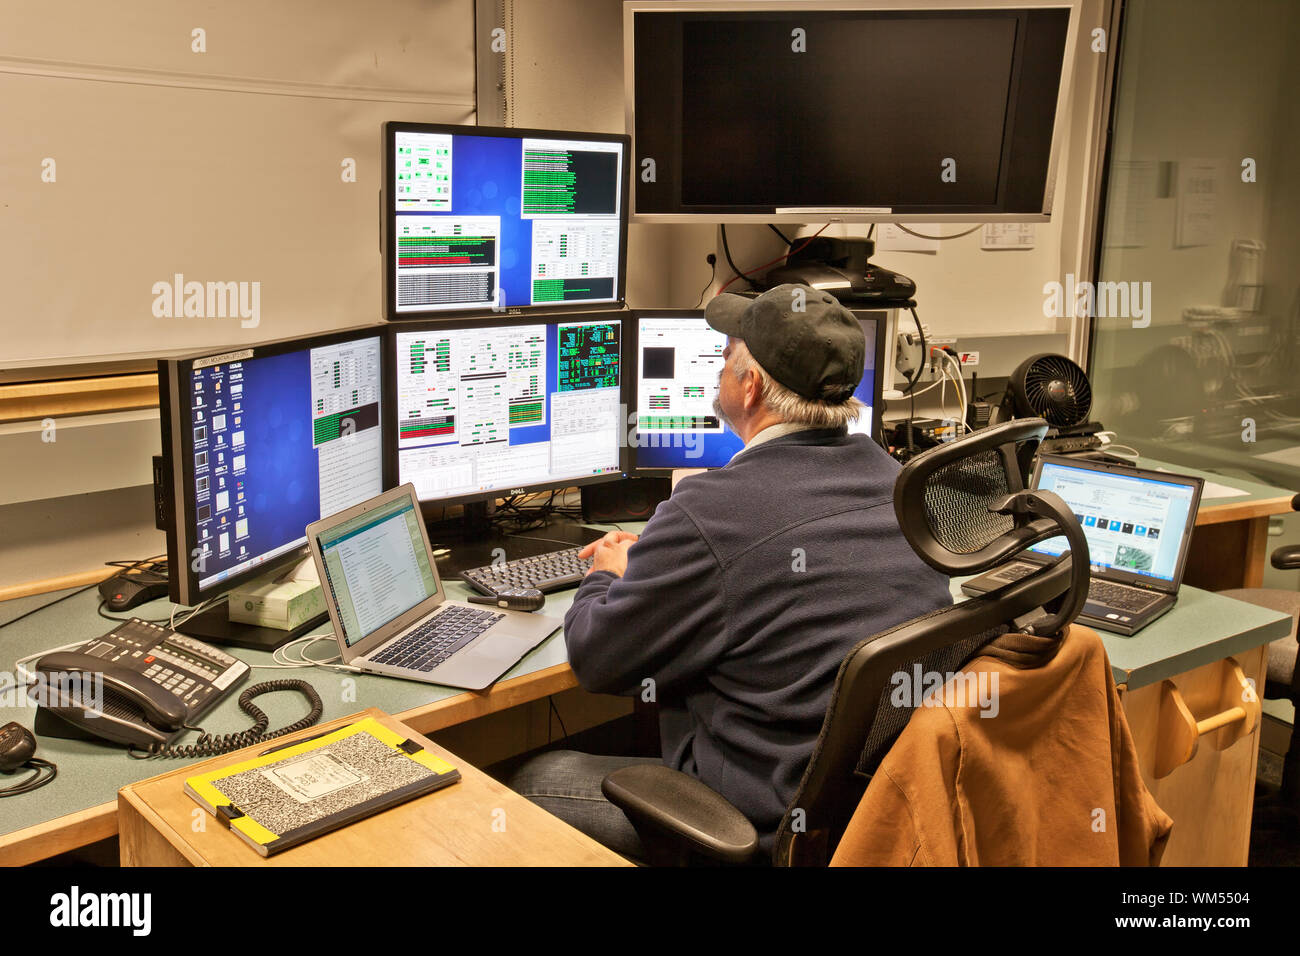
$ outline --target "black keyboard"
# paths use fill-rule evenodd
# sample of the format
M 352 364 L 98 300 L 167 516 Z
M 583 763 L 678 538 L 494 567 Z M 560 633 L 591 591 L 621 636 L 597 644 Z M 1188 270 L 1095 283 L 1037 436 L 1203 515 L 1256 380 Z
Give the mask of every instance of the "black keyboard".
M 477 637 L 505 616 L 499 613 L 457 606 L 450 606 L 384 649 L 380 654 L 370 659 L 371 663 L 375 663 L 427 672 L 446 661 L 451 655 Z
M 1090 580 L 1088 602 L 1132 612 L 1144 610 L 1159 599 L 1159 595 L 1135 588 L 1123 586 L 1094 578 Z M 1006 582 L 1017 581 L 1038 570 L 1038 566 L 1023 562 L 1017 562 L 996 571 L 992 576 L 996 580 Z
M 547 593 L 578 585 L 591 565 L 593 559 L 578 559 L 579 547 L 472 569 L 461 572 L 461 578 L 480 593 L 491 596 L 510 588 L 534 588 Z

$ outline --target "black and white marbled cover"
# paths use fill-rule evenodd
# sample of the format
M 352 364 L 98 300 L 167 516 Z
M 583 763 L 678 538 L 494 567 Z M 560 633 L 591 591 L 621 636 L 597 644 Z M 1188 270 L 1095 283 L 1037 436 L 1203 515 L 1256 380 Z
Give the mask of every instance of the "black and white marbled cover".
M 304 753 L 213 781 L 212 786 L 227 797 L 235 807 L 273 833 L 281 837 L 391 793 L 442 776 L 363 731 Z M 312 773 L 303 765 L 306 760 L 327 761 L 327 774 Z M 313 789 L 322 792 L 312 798 Z

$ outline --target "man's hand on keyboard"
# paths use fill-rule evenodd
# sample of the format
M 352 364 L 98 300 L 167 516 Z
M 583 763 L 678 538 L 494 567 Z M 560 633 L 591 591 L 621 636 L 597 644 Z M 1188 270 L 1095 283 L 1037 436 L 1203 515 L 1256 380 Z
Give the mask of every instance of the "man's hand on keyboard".
M 593 563 L 587 574 L 599 570 L 609 571 L 621 577 L 627 569 L 627 553 L 633 543 L 639 539 L 638 535 L 622 531 L 611 531 L 597 541 L 587 545 L 579 553 L 579 558 L 593 558 Z

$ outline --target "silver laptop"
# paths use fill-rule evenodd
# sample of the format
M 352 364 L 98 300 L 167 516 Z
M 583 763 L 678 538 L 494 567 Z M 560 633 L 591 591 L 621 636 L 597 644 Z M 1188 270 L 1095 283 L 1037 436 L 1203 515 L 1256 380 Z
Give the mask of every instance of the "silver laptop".
M 558 622 L 543 616 L 446 600 L 421 515 L 413 484 L 406 484 L 309 526 L 306 531 L 343 661 L 363 671 L 467 689 L 487 687 L 558 628 Z

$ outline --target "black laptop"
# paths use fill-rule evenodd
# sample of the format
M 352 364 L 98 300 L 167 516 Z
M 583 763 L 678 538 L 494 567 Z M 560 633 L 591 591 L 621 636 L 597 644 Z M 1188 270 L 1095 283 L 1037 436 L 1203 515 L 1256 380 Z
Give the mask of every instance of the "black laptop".
M 1091 626 L 1131 636 L 1174 606 L 1180 587 L 1203 485 L 1202 478 L 1067 457 L 1040 455 L 1030 483 L 1034 489 L 1056 492 L 1073 511 L 1088 539 L 1092 574 L 1088 599 L 1078 621 Z M 1007 564 L 963 583 L 962 590 L 969 595 L 983 594 L 1024 577 L 1056 559 L 1068 547 L 1063 536 L 1038 543 Z

